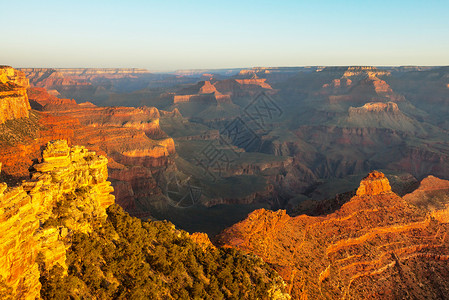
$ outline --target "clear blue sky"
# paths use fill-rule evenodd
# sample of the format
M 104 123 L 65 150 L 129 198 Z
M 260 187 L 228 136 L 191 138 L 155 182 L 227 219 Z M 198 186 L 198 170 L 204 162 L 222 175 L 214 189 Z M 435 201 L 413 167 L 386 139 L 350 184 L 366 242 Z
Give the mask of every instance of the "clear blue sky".
M 170 70 L 192 68 L 217 68 L 263 66 L 346 65 L 449 65 L 449 0 L 405 1 L 332 1 L 328 0 L 314 1 L 268 1 L 262 0 L 252 1 L 140 1 L 134 0 L 126 1 L 27 1 L 0 0 L 0 63 L 20 67 L 141 67 L 153 70 Z

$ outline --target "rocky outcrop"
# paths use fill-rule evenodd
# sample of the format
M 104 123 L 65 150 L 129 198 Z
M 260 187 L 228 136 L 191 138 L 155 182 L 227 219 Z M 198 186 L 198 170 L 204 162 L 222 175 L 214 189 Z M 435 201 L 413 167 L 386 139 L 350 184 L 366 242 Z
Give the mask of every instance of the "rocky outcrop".
M 369 102 L 371 103 L 367 103 L 361 107 L 351 107 L 349 110 L 349 115 L 361 114 L 373 112 L 373 113 L 386 112 L 395 113 L 399 113 L 399 109 L 396 103 L 392 102 L 382 103 L 384 102 Z
M 377 299 L 381 298 L 396 299 L 407 297 L 433 299 L 444 298 L 449 287 L 447 281 L 441 279 L 449 275 L 449 241 L 446 237 L 449 230 L 449 218 L 445 210 L 431 211 L 419 208 L 391 192 L 388 180 L 379 172 L 373 172 L 362 181 L 356 196 L 346 203 L 336 212 L 326 216 L 312 217 L 303 215 L 292 218 L 282 210 L 275 212 L 262 209 L 251 213 L 247 219 L 225 230 L 218 239 L 219 243 L 257 254 L 274 267 L 289 285 L 289 289 L 293 299 L 359 299 Z
M 79 231 L 87 233 L 91 231 L 97 223 L 106 217 L 106 208 L 114 202 L 114 197 L 110 194 L 113 189 L 107 179 L 107 159 L 79 146 L 69 147 L 66 140 L 59 140 L 48 143 L 42 154 L 42 161 L 34 165 L 31 179 L 14 188 L 8 188 L 5 183 L 0 183 L 0 223 L 2 235 L 0 237 L 0 279 L 4 285 L 0 287 L 0 293 L 8 291 L 18 299 L 34 299 L 39 298 L 40 285 L 38 264 L 46 270 L 50 270 L 53 266 L 58 265 L 65 267 L 66 251 L 70 244 L 70 238 L 74 232 Z
M 28 171 L 34 160 L 42 158 L 41 147 L 51 140 L 63 138 L 67 140 L 69 144 L 85 145 L 103 155 L 107 155 L 110 160 L 109 168 L 113 185 L 117 187 L 114 193 L 117 197 L 117 202 L 127 208 L 135 208 L 135 199 L 147 199 L 160 191 L 157 187 L 157 173 L 168 166 L 174 164 L 170 156 L 175 153 L 174 141 L 165 134 L 160 128 L 159 121 L 160 113 L 156 108 L 100 107 L 90 104 L 78 104 L 74 101 L 69 99 L 60 99 L 48 94 L 45 89 L 32 87 L 27 90 L 34 107 L 44 112 L 31 110 L 29 118 L 15 119 L 11 120 L 6 124 L 0 124 L 0 154 L 3 164 L 0 179 L 6 181 L 11 186 L 20 184 L 21 180 L 28 178 Z M 171 115 L 177 115 L 175 110 Z
M 204 252 L 205 251 L 209 248 L 215 249 L 217 248 L 213 245 L 208 236 L 206 233 L 196 232 L 188 236 L 194 241 L 194 242 L 201 246 Z
M 90 85 L 89 83 L 79 78 L 75 78 L 67 74 L 60 72 L 55 69 L 37 68 L 32 68 L 30 69 L 19 69 L 30 79 L 30 83 L 34 86 L 39 87 L 45 87 L 50 88 L 48 87 L 65 86 L 83 86 Z
M 331 83 L 324 84 L 322 87 L 325 88 L 331 88 L 335 89 L 344 88 L 351 86 L 352 82 L 353 81 L 348 78 L 343 78 L 339 79 L 333 79 Z
M 271 90 L 272 88 L 266 81 L 266 79 L 255 77 L 257 78 L 243 79 L 236 79 L 237 82 L 242 85 L 253 85 L 258 86 L 264 89 L 268 89 Z
M 359 187 L 357 190 L 356 195 L 360 197 L 367 196 L 372 196 L 389 193 L 392 193 L 391 187 L 388 180 L 382 172 L 374 171 L 367 175 L 361 182 Z
M 389 71 L 379 70 L 373 67 L 329 67 L 322 70 L 323 74 L 321 75 L 333 76 L 337 77 L 330 82 L 323 84 L 321 90 L 315 94 L 320 95 L 325 95 L 331 104 L 358 103 L 365 103 L 369 101 L 378 102 L 380 101 L 385 102 L 389 101 L 394 102 L 400 102 L 405 101 L 405 97 L 403 95 L 397 94 L 385 80 L 378 78 L 378 76 L 382 76 L 386 77 L 391 75 Z
M 23 73 L 7 66 L 0 66 L 0 124 L 2 124 L 9 120 L 21 118 L 28 118 L 29 116 L 30 105 L 28 99 L 26 89 L 29 85 L 28 80 Z
M 28 97 L 31 104 L 34 109 L 50 111 L 53 110 L 72 109 L 77 107 L 76 101 L 72 99 L 67 99 L 59 98 L 55 96 L 50 94 L 45 88 L 36 87 L 32 87 L 27 90 Z
M 196 102 L 201 102 L 213 104 L 231 103 L 231 99 L 229 95 L 225 95 L 219 92 L 214 85 L 212 85 L 210 81 L 202 81 L 190 87 L 186 88 L 173 96 L 173 104 L 181 103 Z
M 348 116 L 344 123 L 361 128 L 367 127 L 382 128 L 387 128 L 409 133 L 421 135 L 425 134 L 425 128 L 420 123 L 401 112 L 397 104 L 393 102 L 369 102 L 360 107 L 350 107 L 348 110 Z
M 98 107 L 89 103 L 78 104 L 73 100 L 57 98 L 47 93 L 45 89 L 32 87 L 28 91 L 32 102 L 38 109 L 46 113 L 33 112 L 33 118 L 26 124 L 17 121 L 16 127 L 10 129 L 14 132 L 20 132 L 28 126 L 31 136 L 1 137 L 0 146 L 3 140 L 14 139 L 10 144 L 0 147 L 0 155 L 7 158 L 5 168 L 5 179 L 11 178 L 21 179 L 27 176 L 29 168 L 33 159 L 39 158 L 41 146 L 50 140 L 58 138 L 66 138 L 70 144 L 86 145 L 103 155 L 107 155 L 110 160 L 109 168 L 117 199 L 117 203 L 127 208 L 134 208 L 136 199 L 148 198 L 159 192 L 157 188 L 156 173 L 174 163 L 170 157 L 176 152 L 173 139 L 168 137 L 161 129 L 159 123 L 160 111 L 152 107 Z M 166 115 L 173 116 L 179 116 L 179 111 L 175 110 L 171 112 L 162 112 Z
M 446 211 L 446 213 L 449 213 L 449 180 L 443 180 L 433 176 L 428 176 L 422 180 L 418 188 L 412 192 L 404 196 L 403 198 L 410 203 L 419 207 L 432 211 Z
M 258 78 L 257 76 L 253 76 L 253 78 L 229 79 L 221 80 L 214 83 L 214 85 L 219 92 L 225 95 L 229 95 L 231 98 L 236 97 L 253 96 L 258 93 L 262 91 L 270 92 L 274 92 L 271 86 L 267 83 L 265 78 Z

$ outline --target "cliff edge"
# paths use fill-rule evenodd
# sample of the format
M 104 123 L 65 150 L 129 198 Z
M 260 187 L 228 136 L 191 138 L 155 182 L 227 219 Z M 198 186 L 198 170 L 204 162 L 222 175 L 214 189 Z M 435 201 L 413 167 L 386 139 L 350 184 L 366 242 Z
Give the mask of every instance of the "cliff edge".
M 30 103 L 29 105 L 26 89 L 29 87 L 29 83 L 24 73 L 7 66 L 0 66 L 0 124 L 4 123 L 8 120 L 22 118 L 29 118 Z
M 43 157 L 42 161 L 34 165 L 31 179 L 24 182 L 19 186 L 10 189 L 5 183 L 0 183 L 0 230 L 2 234 L 0 238 L 0 295 L 14 295 L 16 299 L 35 299 L 40 297 L 39 266 L 47 270 L 58 264 L 66 270 L 66 252 L 71 244 L 71 236 L 76 232 L 90 233 L 100 221 L 106 218 L 106 208 L 114 202 L 114 197 L 110 194 L 113 190 L 107 178 L 107 159 L 81 146 L 68 147 L 66 140 L 57 140 L 48 143 L 43 152 Z

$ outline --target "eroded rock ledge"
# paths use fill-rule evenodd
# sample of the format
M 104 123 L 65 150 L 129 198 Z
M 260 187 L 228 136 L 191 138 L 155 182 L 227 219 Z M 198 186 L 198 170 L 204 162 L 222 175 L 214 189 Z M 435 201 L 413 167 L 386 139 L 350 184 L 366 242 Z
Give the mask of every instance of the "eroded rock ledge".
M 35 165 L 30 180 L 22 182 L 20 186 L 9 189 L 5 183 L 0 183 L 0 294 L 12 294 L 18 299 L 35 299 L 40 297 L 39 265 L 47 270 L 58 264 L 65 269 L 66 251 L 70 246 L 70 238 L 75 231 L 90 232 L 106 215 L 106 208 L 114 202 L 114 197 L 110 194 L 113 190 L 107 178 L 107 158 L 79 146 L 69 147 L 66 140 L 57 140 L 48 143 L 43 152 L 43 160 Z
M 29 116 L 30 105 L 29 104 L 26 90 L 29 85 L 28 79 L 26 78 L 24 73 L 7 66 L 0 66 L 0 124 L 2 124 L 9 120 L 21 118 L 28 118 Z
M 362 180 L 356 195 L 336 212 L 325 216 L 313 217 L 305 215 L 290 217 L 283 209 L 276 212 L 263 209 L 254 211 L 243 221 L 225 230 L 218 238 L 219 244 L 256 254 L 276 269 L 288 284 L 288 290 L 294 299 L 401 299 L 405 298 L 426 299 L 439 299 L 446 298 L 449 287 L 448 281 L 443 279 L 449 277 L 449 239 L 447 238 L 449 230 L 449 201 L 447 197 L 449 182 L 428 178 L 416 192 L 402 198 L 391 192 L 390 184 L 383 174 L 375 171 Z M 430 205 L 434 209 L 426 209 Z

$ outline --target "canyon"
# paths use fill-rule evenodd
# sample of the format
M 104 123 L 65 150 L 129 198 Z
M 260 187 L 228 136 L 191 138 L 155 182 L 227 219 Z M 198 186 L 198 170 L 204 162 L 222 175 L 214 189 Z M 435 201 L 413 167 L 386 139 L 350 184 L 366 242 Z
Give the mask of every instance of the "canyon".
M 164 211 L 173 201 L 167 196 L 170 178 L 181 178 L 202 191 L 200 199 L 188 205 L 211 207 L 222 205 L 247 205 L 292 211 L 304 201 L 324 200 L 357 187 L 357 182 L 363 175 L 374 169 L 381 169 L 388 175 L 396 172 L 420 180 L 431 174 L 443 178 L 449 178 L 447 133 L 444 119 L 432 109 L 428 111 L 424 101 L 411 96 L 407 89 L 429 90 L 416 82 L 412 88 L 408 83 L 421 79 L 432 86 L 434 78 L 440 87 L 445 87 L 446 68 L 351 67 L 321 67 L 261 68 L 226 70 L 182 71 L 169 75 L 153 74 L 140 70 L 119 69 L 25 70 L 32 78 L 28 94 L 32 108 L 50 115 L 56 120 L 61 117 L 67 122 L 80 122 L 68 131 L 69 140 L 95 149 L 110 159 L 109 169 L 118 202 L 134 215 L 150 216 L 152 209 L 161 218 L 172 218 L 179 213 Z M 229 164 L 206 163 L 206 149 L 221 149 L 222 157 L 229 158 Z M 98 94 L 83 94 L 87 86 L 69 84 L 74 79 L 86 83 Z M 65 78 L 67 82 L 46 82 L 46 72 Z M 447 89 L 435 89 L 440 100 L 447 96 Z M 240 134 L 227 141 L 231 128 Z M 182 219 L 178 226 L 189 226 L 194 222 Z M 105 107 L 113 103 L 125 104 L 126 107 Z M 253 141 L 244 147 L 240 141 Z M 335 182 L 346 181 L 342 187 Z M 194 231 L 209 230 L 208 226 Z M 249 181 L 251 189 L 245 188 Z M 216 234 L 218 229 L 208 233 Z
M 23 118 L 28 118 L 28 111 L 30 107 L 28 100 L 26 89 L 29 85 L 28 80 L 25 76 L 25 74 L 10 67 L 0 67 L 0 124 L 4 123 L 8 120 Z
M 445 278 L 449 271 L 447 264 L 449 245 L 447 238 L 449 215 L 447 198 L 438 209 L 429 210 L 420 208 L 406 200 L 412 197 L 407 195 L 402 198 L 392 192 L 388 179 L 380 172 L 372 172 L 362 180 L 356 194 L 338 210 L 328 215 L 313 217 L 305 215 L 291 217 L 283 210 L 276 211 L 258 210 L 250 214 L 247 219 L 225 230 L 218 238 L 219 244 L 257 254 L 276 269 L 288 284 L 288 289 L 294 299 L 335 299 L 356 298 L 375 299 L 384 298 L 391 299 L 406 298 L 431 299 L 444 298 L 448 287 Z M 413 194 L 434 191 L 447 190 L 448 181 L 427 178 L 422 181 L 421 185 Z
M 0 239 L 0 296 L 4 299 L 49 299 L 73 297 L 90 298 L 113 298 L 138 294 L 145 298 L 168 298 L 199 293 L 198 288 L 193 289 L 193 285 L 209 286 L 201 288 L 201 292 L 224 297 L 220 289 L 226 294 L 258 295 L 268 299 L 289 300 L 290 296 L 285 291 L 285 282 L 260 259 L 246 256 L 239 252 L 228 252 L 212 245 L 207 235 L 202 233 L 191 234 L 179 230 L 167 222 L 144 222 L 127 214 L 114 203 L 113 188 L 108 180 L 107 158 L 80 146 L 69 147 L 66 140 L 53 140 L 42 149 L 42 159 L 33 164 L 29 179 L 14 187 L 8 187 L 6 183 L 0 183 L 0 228 L 2 232 Z M 199 258 L 207 268 L 230 269 L 251 281 L 243 286 L 229 283 L 228 275 L 219 275 L 226 271 L 204 272 L 202 266 L 198 268 Z M 177 261 L 176 267 L 161 268 L 161 263 L 167 264 L 165 254 L 160 256 L 160 251 L 173 255 L 169 262 Z M 180 271 L 193 282 L 179 285 L 177 277 Z M 146 254 L 146 263 L 132 257 Z M 133 266 L 124 268 L 116 267 L 125 262 Z M 252 283 L 262 280 L 266 285 L 256 285 Z M 128 284 L 130 276 L 138 283 Z M 99 286 L 94 286 L 99 279 L 103 283 Z M 136 277 L 135 269 L 141 269 Z M 184 247 L 176 246 L 180 241 Z M 177 253 L 181 247 L 183 255 Z M 243 263 L 234 263 L 234 259 Z M 152 245 L 150 252 L 147 245 Z M 123 255 L 124 251 L 130 255 Z
M 85 295 L 94 295 L 84 273 L 72 273 L 78 262 L 72 259 L 83 244 L 73 244 L 72 239 L 83 240 L 87 234 L 111 248 L 115 233 L 128 238 L 128 233 L 121 232 L 117 218 L 144 229 L 154 225 L 175 240 L 181 237 L 195 253 L 213 253 L 221 255 L 256 255 L 263 260 L 247 262 L 268 271 L 272 299 L 341 298 L 442 298 L 447 292 L 447 276 L 449 204 L 449 138 L 443 114 L 447 96 L 447 68 L 304 67 L 292 68 L 261 68 L 156 74 L 140 69 L 17 69 L 0 67 L 0 183 L 0 225 L 4 234 L 0 239 L 1 266 L 0 295 L 14 295 L 26 299 L 52 295 L 54 283 L 70 286 L 70 280 L 75 280 Z M 129 217 L 114 202 L 130 214 L 143 220 L 166 219 L 192 234 L 184 233 L 171 225 L 157 225 Z M 109 269 L 109 275 L 100 276 L 108 286 L 116 288 L 121 275 Z M 71 279 L 62 284 L 52 274 Z M 245 269 L 244 273 L 254 279 L 259 275 Z M 159 291 L 169 296 L 170 288 L 166 286 Z M 97 229 L 114 227 L 111 234 Z M 433 87 L 432 93 L 419 81 Z M 109 106 L 116 102 L 126 106 Z M 161 246 L 156 242 L 149 248 Z

